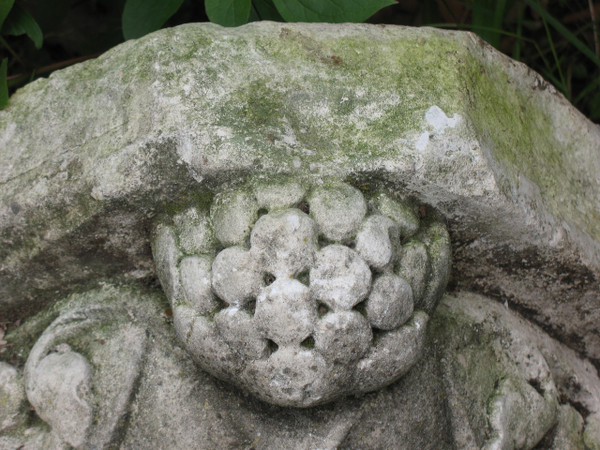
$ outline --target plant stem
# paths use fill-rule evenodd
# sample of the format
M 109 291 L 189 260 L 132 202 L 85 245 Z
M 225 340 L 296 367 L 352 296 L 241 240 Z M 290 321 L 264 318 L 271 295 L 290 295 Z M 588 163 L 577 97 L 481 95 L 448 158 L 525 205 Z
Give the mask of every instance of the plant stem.
M 70 59 L 42 67 L 34 70 L 30 73 L 24 73 L 18 74 L 8 77 L 8 83 L 10 88 L 16 87 L 31 81 L 34 76 L 39 76 L 48 74 L 56 70 L 90 59 L 100 56 L 102 52 Z
M 561 67 L 559 58 L 558 58 L 550 30 L 545 16 L 541 14 L 542 21 L 544 25 L 546 32 L 549 44 L 555 61 L 555 65 L 559 75 L 562 86 L 556 86 L 562 91 L 565 96 L 569 97 L 567 89 L 567 84 L 564 78 Z
M 1 35 L 0 37 L 0 44 L 7 49 L 12 56 L 26 69 L 26 65 L 18 55 L 11 47 Z
M 595 9 L 592 0 L 588 0 L 589 7 L 590 9 L 590 13 L 592 22 L 594 39 L 594 43 L 596 55 L 600 58 L 600 45 L 598 32 L 595 14 Z
M 519 3 L 519 10 L 517 22 L 517 26 L 515 46 L 513 55 L 513 59 L 520 60 L 522 43 L 521 45 L 522 35 L 522 30 L 524 15 L 525 5 Z

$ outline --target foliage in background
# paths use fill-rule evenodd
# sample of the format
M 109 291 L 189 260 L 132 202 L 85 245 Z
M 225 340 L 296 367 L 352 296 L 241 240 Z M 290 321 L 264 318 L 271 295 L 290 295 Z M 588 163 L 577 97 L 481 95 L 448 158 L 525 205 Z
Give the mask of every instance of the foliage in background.
M 235 26 L 258 20 L 321 22 L 361 22 L 397 24 L 417 26 L 425 25 L 473 31 L 498 49 L 538 71 L 592 120 L 600 123 L 600 36 L 599 31 L 600 3 L 593 0 L 422 0 L 259 0 L 0 0 L 0 109 L 7 104 L 9 92 L 37 77 L 82 60 L 93 57 L 127 39 L 137 38 L 162 27 L 191 22 L 211 21 L 226 26 Z

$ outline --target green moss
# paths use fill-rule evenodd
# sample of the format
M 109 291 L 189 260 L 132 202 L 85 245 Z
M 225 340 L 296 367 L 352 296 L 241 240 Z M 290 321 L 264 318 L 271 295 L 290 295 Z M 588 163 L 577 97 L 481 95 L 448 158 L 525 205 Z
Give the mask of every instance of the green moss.
M 497 387 L 503 379 L 509 376 L 506 370 L 506 366 L 500 358 L 494 346 L 495 337 L 485 330 L 483 326 L 473 323 L 472 319 L 449 309 L 443 302 L 436 311 L 430 322 L 427 346 L 434 349 L 441 344 L 445 350 L 442 355 L 449 369 L 456 388 L 463 391 L 459 393 L 463 403 L 464 410 L 468 412 L 472 421 L 471 428 L 475 433 L 478 442 L 482 444 L 486 437 L 487 420 L 485 413 L 491 400 L 495 394 Z
M 112 305 L 117 309 L 125 304 L 138 313 L 143 311 L 147 320 L 156 320 L 168 306 L 164 295 L 158 291 L 148 291 L 136 285 L 123 285 L 119 286 L 105 285 L 103 287 L 82 292 L 76 292 L 45 308 L 33 317 L 29 318 L 25 323 L 8 333 L 5 338 L 9 345 L 2 355 L 2 359 L 13 361 L 19 366 L 24 364 L 32 347 L 47 327 L 57 318 L 64 313 L 75 309 L 101 305 L 105 307 Z M 80 344 L 90 337 L 82 337 L 76 337 L 65 342 L 72 344 L 74 348 L 86 348 Z M 96 326 L 101 329 L 110 329 L 111 323 Z
M 229 127 L 244 138 L 251 137 L 257 151 L 275 161 L 289 158 L 278 143 L 286 142 L 284 147 L 309 151 L 295 156 L 308 165 L 312 162 L 346 161 L 353 165 L 389 154 L 391 143 L 401 137 L 409 137 L 421 127 L 425 111 L 435 103 L 451 116 L 462 108 L 456 93 L 459 71 L 460 48 L 457 42 L 432 35 L 426 38 L 410 36 L 392 45 L 390 41 L 379 42 L 360 35 L 328 37 L 318 41 L 308 34 L 284 26 L 277 39 L 260 35 L 251 40 L 228 43 L 237 51 L 247 46 L 247 51 L 237 55 L 236 64 L 257 64 L 255 51 L 259 53 L 268 69 L 239 74 L 235 90 L 229 92 L 227 101 L 219 103 L 218 124 Z M 232 48 L 223 48 L 224 58 L 231 57 Z M 276 78 L 271 77 L 272 72 L 278 74 Z M 297 143 L 290 146 L 289 139 Z
M 471 58 L 464 82 L 469 104 L 469 118 L 480 138 L 500 167 L 502 176 L 499 181 L 506 195 L 513 196 L 515 189 L 526 190 L 522 177 L 526 177 L 537 187 L 546 207 L 552 215 L 569 223 L 574 223 L 594 238 L 600 241 L 600 212 L 595 205 L 594 195 L 587 194 L 593 189 L 589 184 L 595 175 L 590 176 L 585 162 L 576 159 L 578 136 L 565 136 L 559 141 L 548 108 L 551 104 L 547 101 L 542 103 L 542 98 L 528 88 L 524 89 L 511 80 L 499 63 L 481 63 Z
M 23 324 L 17 328 L 8 332 L 5 338 L 8 344 L 3 354 L 2 352 L 2 359 L 13 362 L 18 366 L 23 366 L 28 356 L 31 349 L 39 337 L 48 326 L 58 317 L 60 313 L 56 304 L 45 308 L 35 316 L 29 319 Z
M 270 89 L 267 84 L 267 80 L 262 79 L 258 80 L 254 80 L 245 87 L 239 95 L 239 104 L 236 102 L 235 106 L 240 106 L 242 115 L 250 127 L 259 127 L 279 125 L 283 119 L 282 115 L 284 103 L 281 93 L 279 89 Z
M 214 193 L 210 191 L 193 191 L 177 200 L 170 202 L 164 202 L 162 206 L 163 206 L 160 216 L 166 215 L 167 216 L 173 216 L 184 211 L 193 206 L 197 207 L 201 210 L 207 210 L 209 209 L 214 197 Z

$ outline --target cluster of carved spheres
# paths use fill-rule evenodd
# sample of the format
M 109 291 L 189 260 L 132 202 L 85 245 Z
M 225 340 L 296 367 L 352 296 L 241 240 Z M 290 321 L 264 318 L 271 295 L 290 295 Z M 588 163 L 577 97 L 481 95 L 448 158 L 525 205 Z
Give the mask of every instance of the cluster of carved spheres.
M 450 251 L 448 236 L 443 225 L 433 220 L 422 223 L 413 206 L 383 193 L 374 193 L 367 198 L 357 189 L 345 183 L 332 182 L 307 189 L 297 183 L 290 182 L 229 191 L 217 195 L 208 211 L 193 206 L 158 225 L 154 234 L 153 249 L 159 277 L 172 306 L 174 324 L 179 338 L 201 367 L 213 375 L 243 388 L 265 401 L 279 405 L 304 407 L 326 402 L 343 395 L 373 391 L 396 380 L 416 362 L 421 354 L 428 318 L 444 290 L 449 271 Z

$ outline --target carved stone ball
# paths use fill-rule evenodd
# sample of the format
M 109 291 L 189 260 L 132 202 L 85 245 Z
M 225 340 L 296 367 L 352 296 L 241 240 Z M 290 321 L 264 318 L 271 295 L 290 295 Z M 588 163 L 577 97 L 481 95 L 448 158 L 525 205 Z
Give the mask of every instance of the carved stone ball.
M 421 355 L 427 322 L 445 288 L 450 268 L 450 243 L 445 227 L 432 217 L 419 218 L 415 205 L 384 192 L 364 193 L 349 184 L 333 181 L 310 187 L 290 181 L 281 183 L 257 184 L 218 193 L 209 209 L 192 206 L 159 222 L 153 235 L 153 251 L 159 278 L 172 305 L 174 326 L 184 346 L 202 368 L 217 377 L 230 382 L 270 403 L 283 406 L 306 407 L 324 403 L 345 395 L 369 392 L 390 384 L 411 368 Z

